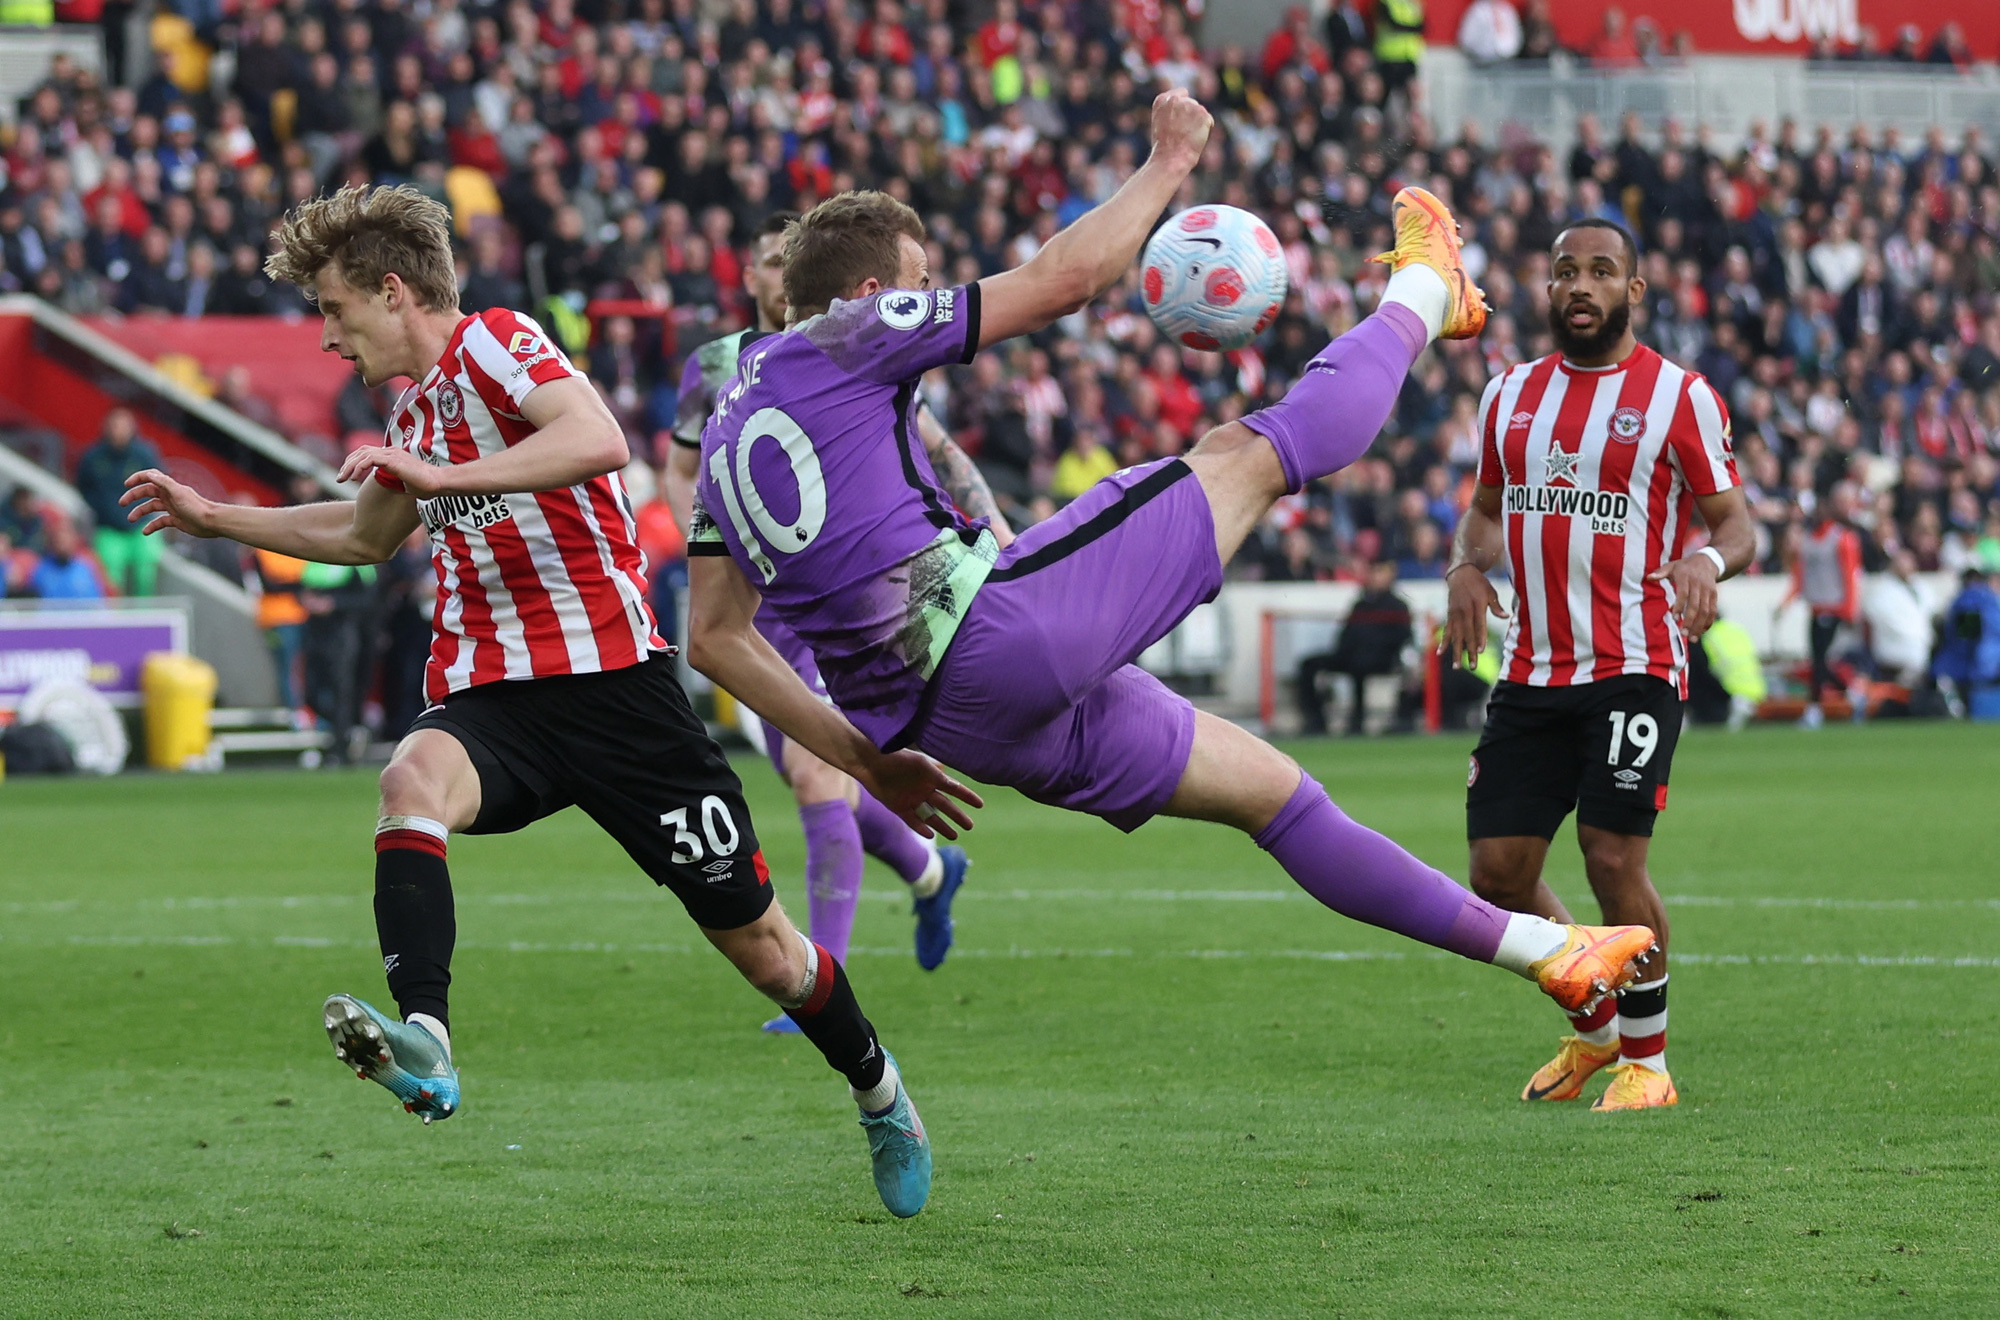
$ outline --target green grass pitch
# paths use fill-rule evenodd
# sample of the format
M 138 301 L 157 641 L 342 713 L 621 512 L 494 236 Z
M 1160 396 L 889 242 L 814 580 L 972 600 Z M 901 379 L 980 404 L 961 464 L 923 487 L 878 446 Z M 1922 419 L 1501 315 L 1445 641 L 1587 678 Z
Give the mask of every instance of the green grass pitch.
M 511 838 L 453 841 L 461 939 L 453 1005 L 466 1108 L 429 1130 L 335 1065 L 316 1016 L 323 995 L 346 988 L 385 1004 L 369 904 L 373 778 L 362 772 L 0 783 L 0 1316 L 1007 1316 L 1973 1315 L 1996 1305 L 1996 1097 L 2000 1090 L 2000 869 L 1994 851 L 2000 732 L 1960 725 L 1686 737 L 1653 859 L 1676 926 L 1671 1052 L 1683 1100 L 1677 1110 L 1615 1117 L 1515 1098 L 1560 1034 L 1558 1015 L 1523 982 L 1331 916 L 1306 899 L 1248 842 L 1218 829 L 1159 821 L 1133 836 L 996 792 L 982 817 L 953 958 L 935 975 L 915 968 L 901 886 L 871 864 L 851 964 L 861 999 L 903 1064 L 934 1138 L 938 1173 L 930 1209 L 902 1223 L 880 1209 L 844 1089 L 803 1040 L 758 1035 L 767 1008 L 609 842 L 573 811 Z M 1461 877 L 1464 738 L 1293 747 L 1350 812 Z M 747 754 L 740 759 L 780 892 L 800 912 L 801 836 L 780 784 Z M 1584 887 L 1569 834 L 1553 856 L 1554 887 L 1575 898 Z

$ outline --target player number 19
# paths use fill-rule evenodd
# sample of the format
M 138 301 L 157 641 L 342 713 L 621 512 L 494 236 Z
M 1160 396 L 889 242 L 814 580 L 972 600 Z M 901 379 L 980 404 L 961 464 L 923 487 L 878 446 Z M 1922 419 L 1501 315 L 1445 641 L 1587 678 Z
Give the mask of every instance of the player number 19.
M 1628 739 L 1638 752 L 1632 763 L 1633 768 L 1644 768 L 1657 750 L 1658 726 L 1652 715 L 1641 712 L 1628 717 L 1624 712 L 1616 711 L 1610 713 L 1611 731 L 1609 763 L 1616 766 L 1621 759 L 1622 744 Z

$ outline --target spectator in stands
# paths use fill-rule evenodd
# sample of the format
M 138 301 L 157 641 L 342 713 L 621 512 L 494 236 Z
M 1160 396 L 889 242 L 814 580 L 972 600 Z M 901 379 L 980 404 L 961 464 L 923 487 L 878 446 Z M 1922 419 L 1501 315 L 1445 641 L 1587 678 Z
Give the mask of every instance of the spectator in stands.
M 1906 549 L 1899 549 L 1890 556 L 1890 571 L 1876 579 L 1868 588 L 1863 605 L 1868 651 L 1878 678 L 1912 689 L 1929 670 L 1936 629 L 1937 603 L 1918 576 L 1915 556 Z
M 159 450 L 139 434 L 135 416 L 129 409 L 118 407 L 106 413 L 99 437 L 79 458 L 73 481 L 94 519 L 93 548 L 112 589 L 127 596 L 156 595 L 158 568 L 163 549 L 162 540 L 144 535 L 129 522 L 119 500 L 124 493 L 127 475 L 163 464 Z
M 1520 15 L 1510 0 L 1473 0 L 1462 16 L 1457 35 L 1458 46 L 1476 63 L 1487 64 L 1516 58 L 1521 52 L 1523 36 Z
M 1951 683 L 1963 714 L 1979 714 L 1983 692 L 1990 698 L 1996 685 L 2000 685 L 2000 587 L 1993 578 L 1969 568 L 1961 576 L 1961 590 L 1946 608 L 1942 640 L 1932 668 L 1936 678 Z M 1985 717 L 2000 715 L 1997 707 Z
M 1600 33 L 1586 53 L 1592 63 L 1600 66 L 1616 68 L 1634 65 L 1639 62 L 1639 50 L 1622 8 L 1614 5 L 1606 8 L 1602 16 Z
M 67 521 L 55 520 L 48 525 L 45 536 L 46 545 L 27 580 L 27 594 L 45 600 L 101 600 L 107 593 L 101 572 L 76 531 Z
M 1348 736 L 1358 736 L 1363 732 L 1366 709 L 1366 684 L 1369 677 L 1400 676 L 1403 651 L 1413 641 L 1411 608 L 1394 589 L 1397 578 L 1396 565 L 1385 560 L 1368 567 L 1364 588 L 1343 625 L 1332 652 L 1306 656 L 1299 664 L 1296 687 L 1303 735 L 1320 736 L 1327 734 L 1326 697 L 1318 685 L 1322 675 L 1346 675 L 1352 680 L 1352 695 L 1347 724 Z
M 27 485 L 17 485 L 9 493 L 4 505 L 0 505 L 0 535 L 5 535 L 15 550 L 38 553 L 44 548 L 49 521 L 39 500 Z
M 1414 539 L 1393 504 L 1442 458 L 1447 501 L 1461 504 L 1480 390 L 1496 371 L 1547 351 L 1544 253 L 1559 226 L 1586 213 L 1638 221 L 1651 293 L 1635 320 L 1646 343 L 1727 388 L 1745 474 L 1757 473 L 1764 571 L 1783 571 L 1835 482 L 1861 475 L 1887 487 L 1868 506 L 1865 544 L 1909 548 L 1923 564 L 1969 563 L 1993 514 L 2000 424 L 2000 229 L 1993 143 L 1952 129 L 1912 142 L 1795 122 L 1730 143 L 1628 115 L 1613 141 L 1584 123 L 1565 162 L 1524 141 L 1499 149 L 1478 130 L 1413 121 L 1402 89 L 1422 50 L 1417 6 L 1337 0 L 1318 27 L 1291 14 L 1244 50 L 1199 48 L 1199 6 L 1180 2 L 905 7 L 819 0 L 632 0 L 621 10 L 563 0 L 505 11 L 361 0 L 316 15 L 295 6 L 224 20 L 220 4 L 200 0 L 212 37 L 232 43 L 241 109 L 176 88 L 172 53 L 144 88 L 97 88 L 68 71 L 19 109 L 0 184 L 0 287 L 20 286 L 77 315 L 145 302 L 169 313 L 296 315 L 311 310 L 289 286 L 269 287 L 259 270 L 266 229 L 285 202 L 338 182 L 406 174 L 452 199 L 463 234 L 464 304 L 533 305 L 548 330 L 581 351 L 581 298 L 671 300 L 671 329 L 590 357 L 601 384 L 678 379 L 681 354 L 746 322 L 734 275 L 761 214 L 849 187 L 884 187 L 908 197 L 929 222 L 940 278 L 1013 265 L 1137 168 L 1146 106 L 1162 79 L 1188 78 L 1221 119 L 1190 196 L 1247 206 L 1273 222 L 1293 266 L 1293 295 L 1262 342 L 1219 359 L 1156 368 L 1153 333 L 1128 283 L 1017 353 L 950 370 L 950 419 L 1015 519 L 1053 505 L 1052 482 L 1079 429 L 1118 464 L 1171 454 L 1191 436 L 1278 397 L 1326 338 L 1371 311 L 1382 287 L 1364 255 L 1389 246 L 1385 202 L 1401 182 L 1430 182 L 1462 209 L 1496 311 L 1481 342 L 1434 346 L 1381 446 L 1399 452 L 1391 471 L 1308 493 L 1315 516 L 1247 547 L 1231 572 L 1350 576 Z M 1547 59 L 1557 44 L 1547 0 L 1519 0 L 1520 59 Z M 1640 56 L 1636 31 L 1620 19 L 1596 53 L 1617 64 Z M 1929 49 L 1935 70 L 1956 68 L 1963 35 L 1946 26 Z M 332 435 L 380 432 L 344 408 Z M 295 93 L 290 141 L 270 108 Z M 1472 6 L 1505 27 L 1504 0 L 1477 0 Z M 164 263 L 144 252 L 152 229 L 167 234 Z M 488 201 L 468 200 L 467 174 L 484 179 Z M 1432 522 L 1450 521 L 1426 483 Z
M 0 530 L 0 598 L 11 598 L 29 595 L 29 580 L 40 559 L 31 551 L 17 548 L 4 530 Z

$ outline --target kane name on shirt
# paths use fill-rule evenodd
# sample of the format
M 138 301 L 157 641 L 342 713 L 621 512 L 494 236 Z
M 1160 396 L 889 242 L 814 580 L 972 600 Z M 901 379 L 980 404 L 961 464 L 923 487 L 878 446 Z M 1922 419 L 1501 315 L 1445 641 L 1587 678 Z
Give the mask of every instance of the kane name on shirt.
M 1726 408 L 1705 380 L 1639 345 L 1624 361 L 1602 369 L 1578 368 L 1553 355 L 1516 366 L 1488 385 L 1481 403 L 1481 485 L 1502 488 L 1503 528 L 1517 598 L 1503 649 L 1503 680 L 1537 686 L 1567 686 L 1625 674 L 1651 674 L 1685 688 L 1686 641 L 1671 611 L 1675 601 L 1668 583 L 1645 581 L 1648 574 L 1685 554 L 1695 499 L 1738 486 Z

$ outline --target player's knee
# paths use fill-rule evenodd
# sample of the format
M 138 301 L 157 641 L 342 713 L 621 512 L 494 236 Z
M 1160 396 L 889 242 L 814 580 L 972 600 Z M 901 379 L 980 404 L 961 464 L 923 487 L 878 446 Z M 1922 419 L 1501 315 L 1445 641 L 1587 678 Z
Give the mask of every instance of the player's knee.
M 832 801 L 846 797 L 847 776 L 822 762 L 811 760 L 788 768 L 788 778 L 796 800 L 802 806 Z
M 384 814 L 409 815 L 434 814 L 432 799 L 435 795 L 426 775 L 411 759 L 392 761 L 382 772 L 378 781 Z
M 1475 894 L 1484 901 L 1510 911 L 1526 910 L 1534 895 L 1539 876 L 1538 871 L 1522 865 L 1510 865 L 1506 859 L 1475 859 L 1470 870 L 1470 884 Z
M 759 927 L 750 938 L 721 941 L 725 952 L 748 983 L 761 994 L 781 1004 L 796 1004 L 805 971 L 803 944 L 799 935 L 788 923 Z
M 1587 840 L 1582 846 L 1586 876 L 1595 892 L 1621 892 L 1641 886 L 1647 881 L 1645 840 L 1620 836 L 1605 836 Z
M 748 983 L 762 995 L 781 1004 L 797 1004 L 804 973 L 803 963 L 799 959 L 786 956 L 786 951 L 775 942 L 760 942 L 752 956 L 738 961 L 737 966 Z

